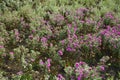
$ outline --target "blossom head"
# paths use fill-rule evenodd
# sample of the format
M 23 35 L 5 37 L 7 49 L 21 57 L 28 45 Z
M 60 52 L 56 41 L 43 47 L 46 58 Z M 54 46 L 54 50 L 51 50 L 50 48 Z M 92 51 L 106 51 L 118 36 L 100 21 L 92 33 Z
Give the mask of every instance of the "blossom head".
M 100 68 L 103 72 L 105 70 L 104 66 L 100 66 Z
M 60 56 L 63 55 L 63 51 L 61 50 L 59 50 L 58 53 Z
M 15 53 L 13 52 L 9 52 L 10 55 L 13 55 Z
M 75 63 L 75 67 L 78 68 L 79 67 L 79 63 L 77 63 L 79 62 Z

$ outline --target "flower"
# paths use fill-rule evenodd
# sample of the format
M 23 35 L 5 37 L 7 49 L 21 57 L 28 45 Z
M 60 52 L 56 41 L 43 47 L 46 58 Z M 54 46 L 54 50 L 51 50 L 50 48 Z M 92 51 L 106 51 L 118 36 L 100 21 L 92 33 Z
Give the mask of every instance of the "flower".
M 82 77 L 83 76 L 79 75 L 77 79 L 78 80 L 83 80 L 81 79 Z
M 15 53 L 13 52 L 9 52 L 10 55 L 13 55 Z
M 72 24 L 68 24 L 68 27 L 71 28 L 72 26 Z
M 41 40 L 43 46 L 47 48 L 48 46 L 47 40 L 49 40 L 45 37 L 42 37 Z
M 31 59 L 32 62 L 36 61 L 34 60 L 36 59 Z
M 65 50 L 70 51 L 75 51 L 75 49 L 70 47 L 66 47 L 68 48 Z
M 51 59 L 47 59 L 47 63 L 46 66 L 48 69 L 48 71 L 50 71 L 51 61 Z
M 46 43 L 47 42 L 47 38 L 43 37 L 41 38 L 41 42 Z
M 33 34 L 29 35 L 29 37 L 32 41 L 33 38 L 33 35 L 31 35 Z
M 107 32 L 108 31 L 104 30 L 102 31 L 101 32 L 102 36 L 103 35 L 107 33 Z
M 63 46 L 65 42 L 65 40 L 62 40 L 60 42 Z
M 14 52 L 9 52 L 11 60 L 12 59 L 14 59 Z
M 15 31 L 15 36 L 19 36 L 19 33 L 17 29 L 13 30 Z
M 40 65 L 44 65 L 44 63 L 41 59 L 39 62 Z
M 77 68 L 79 67 L 79 63 L 77 61 L 75 64 L 76 69 Z
M 17 75 L 22 75 L 23 73 L 24 72 L 21 71 L 17 72 Z
M 51 59 L 47 59 L 47 66 L 50 67 L 51 66 L 50 61 L 51 63 Z
M 57 80 L 64 80 L 64 76 L 63 78 L 62 74 L 58 74 Z
M 82 65 L 86 63 L 85 62 L 80 61 L 81 66 Z
M 0 48 L 4 48 L 4 46 L 0 45 Z
M 104 66 L 100 66 L 100 68 L 103 72 L 105 70 Z
M 35 30 L 32 30 L 33 33 L 35 33 Z
M 85 23 L 85 21 L 81 20 L 80 23 Z
M 63 53 L 62 50 L 59 50 L 58 53 L 60 56 L 64 54 Z
M 119 35 L 120 35 L 120 32 L 116 33 Z
M 17 41 L 20 39 L 19 36 L 20 35 L 18 30 L 16 29 L 14 29 L 15 35 Z

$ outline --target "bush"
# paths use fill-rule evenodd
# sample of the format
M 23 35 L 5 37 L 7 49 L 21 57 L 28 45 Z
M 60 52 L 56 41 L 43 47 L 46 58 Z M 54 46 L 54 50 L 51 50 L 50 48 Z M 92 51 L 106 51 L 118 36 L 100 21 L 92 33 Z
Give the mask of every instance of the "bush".
M 74 1 L 74 0 L 69 1 L 67 0 L 51 0 L 53 1 L 47 0 L 29 0 L 31 1 L 23 0 L 15 0 L 17 1 L 9 0 L 4 1 L 0 1 L 0 59 L 0 67 L 1 65 L 0 72 L 1 70 L 0 76 L 6 78 L 15 80 L 22 79 L 31 80 L 35 79 L 46 80 L 71 80 L 76 80 L 74 79 L 83 80 L 95 80 L 93 79 L 100 80 L 106 80 L 111 78 L 115 80 L 119 78 L 120 54 L 120 39 L 119 6 L 117 1 L 108 0 L 104 1 L 97 1 L 91 0 L 87 1 L 79 0 Z

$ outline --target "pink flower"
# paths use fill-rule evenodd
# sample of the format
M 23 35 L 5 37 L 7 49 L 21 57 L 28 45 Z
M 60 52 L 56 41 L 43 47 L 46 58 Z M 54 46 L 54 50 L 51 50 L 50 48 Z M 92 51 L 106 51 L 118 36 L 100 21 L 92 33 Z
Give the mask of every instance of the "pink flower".
M 10 55 L 13 55 L 15 53 L 13 52 L 9 52 Z
M 79 67 L 79 63 L 77 63 L 79 62 L 75 63 L 75 67 L 78 68 Z
M 50 67 L 51 66 L 50 61 L 51 63 L 51 59 L 47 59 L 47 66 Z
M 47 63 L 46 67 L 48 68 L 48 71 L 50 71 L 51 61 L 51 59 L 47 59 Z
M 116 33 L 119 35 L 120 35 L 120 32 Z
M 73 36 L 76 40 L 77 39 L 77 35 L 75 34 L 73 34 Z
M 4 46 L 0 45 L 0 48 L 4 48 Z
M 9 52 L 11 60 L 12 59 L 14 59 L 14 52 Z
M 107 29 L 108 30 L 112 29 L 111 28 L 108 24 Z
M 19 33 L 17 29 L 13 30 L 15 31 L 15 36 L 19 36 Z
M 75 48 L 79 46 L 79 43 L 78 42 L 74 42 L 73 45 Z
M 44 63 L 41 59 L 39 62 L 40 65 L 44 65 Z
M 74 34 L 77 30 L 77 26 L 75 26 L 74 29 Z
M 112 13 L 107 13 L 106 16 L 107 18 L 114 19 L 114 17 Z
M 71 28 L 72 26 L 72 24 L 68 24 L 68 27 Z
M 63 74 L 58 74 L 57 80 L 63 80 L 65 78 L 61 75 Z
M 17 72 L 17 75 L 22 75 L 23 73 L 24 72 L 21 71 Z
M 35 30 L 32 30 L 33 33 L 35 33 Z
M 82 65 L 86 63 L 85 62 L 80 61 L 81 66 Z
M 30 37 L 28 38 L 33 39 L 33 35 L 32 34 L 28 36 Z
M 32 62 L 36 61 L 34 60 L 36 59 L 31 59 Z
M 60 56 L 64 54 L 63 53 L 62 50 L 59 50 L 58 53 Z
M 78 80 L 83 80 L 81 79 L 82 77 L 83 76 L 79 75 L 77 79 Z
M 64 40 L 60 41 L 61 44 L 64 45 L 65 41 L 66 40 Z
M 103 72 L 105 70 L 104 66 L 100 66 L 100 68 Z
M 41 38 L 41 42 L 46 43 L 47 42 L 47 38 L 43 37 Z
M 85 23 L 85 21 L 81 20 L 80 23 Z
M 53 47 L 53 43 L 50 43 L 50 47 Z
M 102 33 L 100 34 L 104 35 L 108 32 L 105 30 L 100 32 Z
M 68 48 L 65 50 L 70 51 L 75 51 L 75 49 L 70 47 L 66 47 Z
M 15 33 L 16 40 L 18 41 L 20 39 L 19 36 L 19 31 L 16 29 L 14 29 Z

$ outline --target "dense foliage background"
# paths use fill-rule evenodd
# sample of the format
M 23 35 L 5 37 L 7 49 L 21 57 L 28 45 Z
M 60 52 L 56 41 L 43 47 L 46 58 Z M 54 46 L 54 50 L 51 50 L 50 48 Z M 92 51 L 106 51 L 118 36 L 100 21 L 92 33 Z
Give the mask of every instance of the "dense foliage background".
M 119 80 L 120 78 L 120 12 L 120 0 L 0 0 L 0 79 L 3 80 Z

